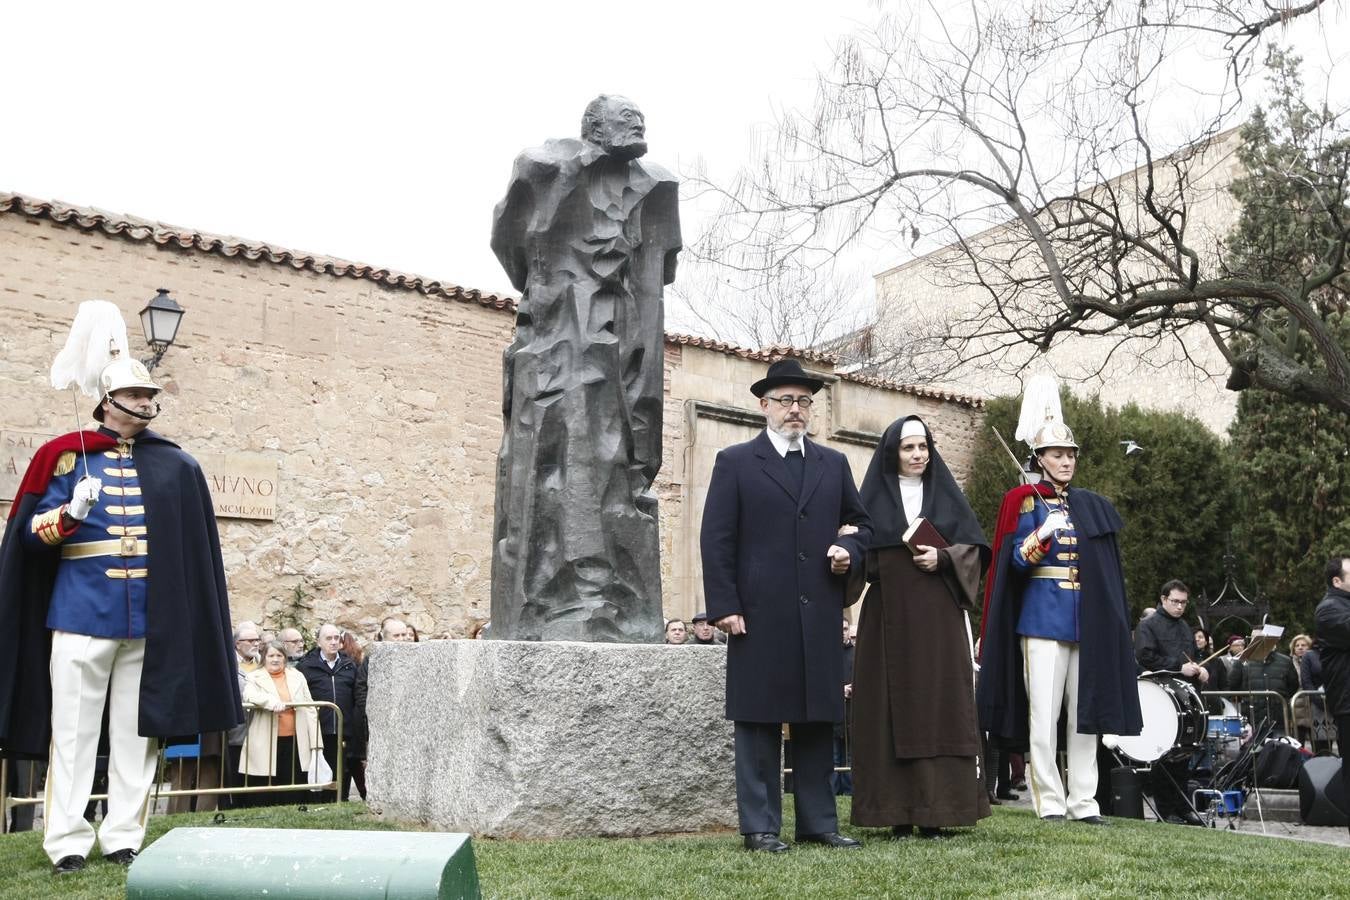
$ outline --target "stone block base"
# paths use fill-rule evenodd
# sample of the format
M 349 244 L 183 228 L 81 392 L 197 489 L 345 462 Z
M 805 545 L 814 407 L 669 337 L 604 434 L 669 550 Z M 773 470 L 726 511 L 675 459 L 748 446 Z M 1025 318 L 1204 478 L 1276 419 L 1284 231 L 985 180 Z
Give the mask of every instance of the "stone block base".
M 367 783 L 371 808 L 391 818 L 492 837 L 628 836 L 737 827 L 731 723 L 724 719 L 725 655 L 724 647 L 458 640 L 414 644 L 376 644 L 369 663 Z

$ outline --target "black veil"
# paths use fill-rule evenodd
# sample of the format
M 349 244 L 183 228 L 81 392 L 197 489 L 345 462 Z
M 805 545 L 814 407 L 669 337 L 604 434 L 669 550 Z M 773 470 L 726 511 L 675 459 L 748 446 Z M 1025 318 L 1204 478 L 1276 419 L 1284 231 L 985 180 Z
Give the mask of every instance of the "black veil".
M 860 494 L 872 520 L 873 536 L 870 546 L 875 549 L 901 545 L 901 538 L 908 526 L 899 490 L 898 450 L 904 423 L 911 419 L 918 420 L 923 425 L 929 448 L 929 461 L 923 476 L 923 497 L 921 513 L 949 543 L 981 546 L 982 563 L 988 560 L 990 553 L 987 541 L 972 509 L 937 449 L 930 430 L 918 415 L 908 415 L 894 422 L 886 430 L 874 454 L 863 481 Z

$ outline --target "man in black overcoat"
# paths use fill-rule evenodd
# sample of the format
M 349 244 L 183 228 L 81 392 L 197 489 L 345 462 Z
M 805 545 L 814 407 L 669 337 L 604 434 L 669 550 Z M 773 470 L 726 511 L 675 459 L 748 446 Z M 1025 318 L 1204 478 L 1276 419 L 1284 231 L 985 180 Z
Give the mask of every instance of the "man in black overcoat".
M 841 622 L 847 574 L 862 563 L 872 529 L 845 456 L 806 439 L 812 400 L 824 381 L 806 374 L 796 360 L 780 360 L 751 388 L 767 421 L 767 430 L 751 441 L 722 449 L 715 463 L 702 519 L 701 546 L 706 606 L 710 620 L 728 636 L 726 717 L 734 721 L 738 816 L 747 849 L 778 853 L 789 848 L 778 838 L 782 823 L 780 767 L 782 723 L 790 723 L 793 746 L 796 840 L 841 848 L 860 847 L 858 842 L 840 835 L 831 778 L 833 724 L 843 719 Z M 857 530 L 841 537 L 838 530 L 846 524 Z

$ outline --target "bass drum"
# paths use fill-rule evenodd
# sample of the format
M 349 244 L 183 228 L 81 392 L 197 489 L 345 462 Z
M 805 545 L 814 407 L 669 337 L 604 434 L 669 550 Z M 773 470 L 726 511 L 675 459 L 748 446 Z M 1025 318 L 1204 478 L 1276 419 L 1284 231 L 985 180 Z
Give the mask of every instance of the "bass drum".
M 1143 721 L 1141 733 L 1136 736 L 1118 736 L 1114 744 L 1123 754 L 1140 763 L 1154 762 L 1177 753 L 1192 751 L 1205 737 L 1208 724 L 1207 712 L 1198 693 L 1187 681 L 1164 674 L 1146 674 L 1139 678 L 1137 684 Z

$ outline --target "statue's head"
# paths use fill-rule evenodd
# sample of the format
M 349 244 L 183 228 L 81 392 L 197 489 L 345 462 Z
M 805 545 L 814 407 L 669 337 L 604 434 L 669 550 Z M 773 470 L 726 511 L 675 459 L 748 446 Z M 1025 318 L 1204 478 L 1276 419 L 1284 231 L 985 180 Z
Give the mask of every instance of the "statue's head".
M 636 105 L 630 100 L 622 96 L 602 94 L 589 103 L 582 118 L 581 138 L 600 147 L 608 154 L 624 160 L 636 159 L 648 152 L 645 137 L 645 118 Z

